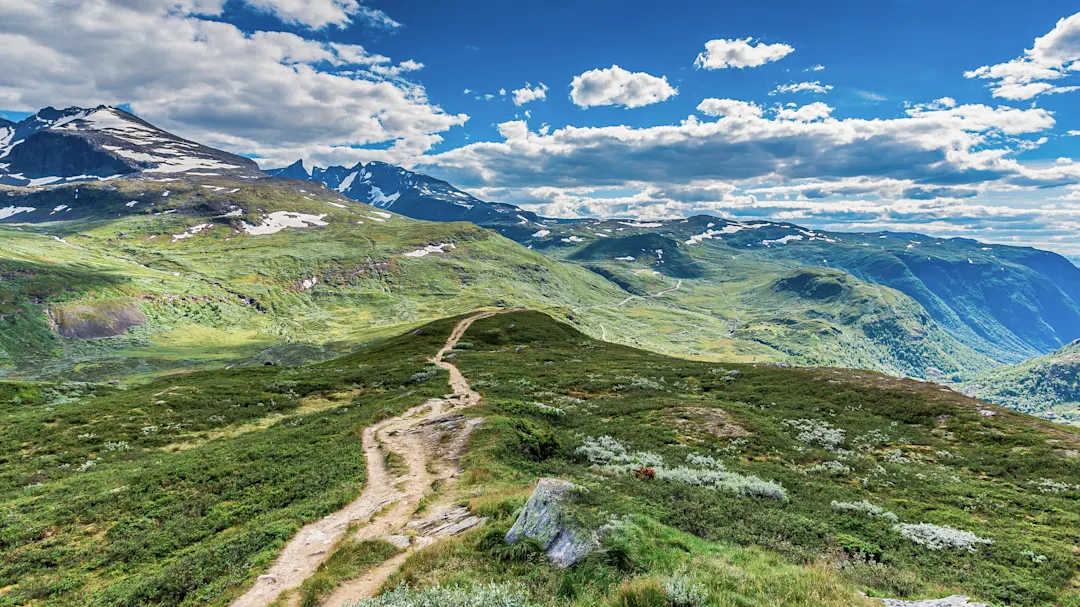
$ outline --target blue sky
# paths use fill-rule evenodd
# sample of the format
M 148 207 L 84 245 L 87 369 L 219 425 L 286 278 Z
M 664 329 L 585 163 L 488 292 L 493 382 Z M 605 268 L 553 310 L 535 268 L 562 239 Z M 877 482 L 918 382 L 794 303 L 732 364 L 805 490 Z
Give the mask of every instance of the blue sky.
M 1080 18 L 1075 3 L 982 1 L 792 2 L 753 3 L 600 1 L 524 4 L 490 0 L 463 2 L 404 0 L 9 0 L 0 7 L 0 39 L 10 68 L 0 74 L 0 115 L 17 118 L 44 106 L 126 104 L 140 116 L 183 136 L 257 158 L 267 167 L 301 159 L 321 166 L 381 160 L 432 173 L 487 199 L 511 202 L 554 216 L 675 217 L 704 212 L 733 217 L 772 217 L 826 229 L 917 231 L 1044 247 L 1080 257 Z

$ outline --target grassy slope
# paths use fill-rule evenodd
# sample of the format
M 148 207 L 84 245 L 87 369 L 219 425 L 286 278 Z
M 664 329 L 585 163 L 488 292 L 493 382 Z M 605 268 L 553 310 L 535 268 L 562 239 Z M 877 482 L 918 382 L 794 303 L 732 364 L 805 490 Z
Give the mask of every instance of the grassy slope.
M 357 343 L 392 335 L 426 321 L 485 305 L 506 303 L 543 309 L 597 337 L 667 353 L 712 360 L 779 361 L 871 368 L 890 373 L 930 376 L 985 366 L 989 361 L 952 339 L 927 318 L 916 303 L 897 292 L 839 275 L 845 287 L 839 296 L 823 299 L 773 288 L 773 283 L 801 270 L 752 255 L 731 256 L 714 248 L 698 247 L 681 257 L 669 251 L 665 273 L 606 258 L 618 251 L 598 251 L 599 258 L 560 264 L 573 247 L 547 247 L 542 256 L 471 225 L 421 222 L 398 216 L 387 217 L 313 184 L 289 181 L 231 182 L 211 179 L 200 183 L 119 182 L 24 191 L 11 204 L 38 209 L 15 217 L 24 223 L 17 227 L 0 226 L 0 277 L 0 314 L 7 330 L 0 332 L 0 369 L 16 376 L 85 379 L 129 378 L 250 361 L 304 362 L 344 353 Z M 119 336 L 87 341 L 58 337 L 51 324 L 73 318 L 99 320 L 131 310 L 148 316 L 148 322 Z M 251 237 L 238 231 L 244 221 L 254 225 L 274 210 L 324 215 L 329 225 Z M 444 241 L 458 245 L 452 252 L 411 259 L 401 254 Z M 196 234 L 179 240 L 175 236 L 201 224 L 211 224 Z
M 0 333 L 0 368 L 16 375 L 94 380 L 155 374 L 249 360 L 270 360 L 288 363 L 340 354 L 362 342 L 392 335 L 426 321 L 482 306 L 505 303 L 558 311 L 621 300 L 623 292 L 591 272 L 549 260 L 491 232 L 466 224 L 426 223 L 378 212 L 326 192 L 306 192 L 290 181 L 257 185 L 245 184 L 236 193 L 176 183 L 166 185 L 119 183 L 117 191 L 82 187 L 80 201 L 97 212 L 75 220 L 22 225 L 23 230 L 0 226 L 0 277 L 0 310 L 6 330 Z M 149 322 L 120 336 L 85 341 L 58 337 L 49 322 L 67 308 L 92 307 L 126 301 L 146 314 Z M 330 225 L 255 236 L 238 232 L 243 220 L 255 225 L 269 213 L 283 210 L 319 215 Z M 415 258 L 402 255 L 438 243 L 455 243 L 454 251 Z M 193 236 L 175 239 L 193 225 L 212 224 Z M 240 217 L 220 217 L 237 206 L 248 213 Z M 46 207 L 57 200 L 21 202 Z M 133 211 L 123 200 L 139 200 Z M 318 282 L 310 289 L 303 285 L 314 278 Z
M 597 341 L 540 313 L 514 313 L 476 322 L 454 360 L 486 400 L 473 414 L 487 417 L 463 461 L 462 500 L 491 518 L 490 526 L 412 556 L 397 580 L 421 584 L 510 580 L 522 583 L 545 605 L 612 606 L 682 570 L 708 587 L 712 605 L 863 605 L 858 590 L 878 595 L 936 596 L 961 591 L 999 604 L 1078 605 L 1075 589 L 1080 459 L 1070 458 L 1080 442 L 1074 431 L 993 407 L 988 417 L 977 402 L 936 386 L 860 372 L 691 362 Z M 356 494 L 363 479 L 358 430 L 372 420 L 446 391 L 444 374 L 416 384 L 411 379 L 453 327 L 451 318 L 342 358 L 299 369 L 265 367 L 206 372 L 161 379 L 132 389 L 0 384 L 2 506 L 9 521 L 0 539 L 0 605 L 225 605 L 302 522 L 323 515 Z M 591 526 L 626 515 L 615 544 L 580 567 L 560 572 L 499 548 L 499 538 L 539 475 L 571 479 L 590 489 L 575 505 L 578 520 Z M 633 450 L 650 451 L 674 466 L 692 452 L 716 457 L 730 470 L 780 482 L 788 501 L 738 496 L 669 480 L 646 481 L 596 470 L 575 451 L 590 436 L 611 435 Z M 865 499 L 896 514 L 901 522 L 946 524 L 994 541 L 974 551 L 929 551 L 902 538 L 887 520 L 833 510 L 829 503 Z M 832 451 L 801 441 L 784 420 L 817 419 L 846 434 Z M 707 431 L 710 419 L 715 429 L 742 427 L 747 437 L 719 437 Z M 847 467 L 831 474 L 812 469 L 830 460 Z M 534 401 L 560 408 L 561 415 L 533 405 Z
M 1080 343 L 1075 342 L 1047 356 L 1040 357 L 1015 365 L 995 369 L 959 386 L 964 393 L 1020 411 L 1063 423 L 1080 424 Z
M 1073 584 L 1080 560 L 1074 552 L 1080 460 L 1071 457 L 1080 440 L 1073 431 L 984 405 L 941 387 L 862 372 L 782 369 L 688 362 L 595 342 L 538 314 L 514 314 L 476 322 L 466 337 L 474 347 L 458 355 L 457 364 L 485 396 L 487 428 L 476 440 L 467 466 L 474 506 L 505 526 L 527 492 L 521 488 L 538 476 L 558 476 L 583 484 L 590 489 L 582 504 L 585 518 L 600 522 L 610 515 L 634 515 L 645 531 L 655 524 L 730 546 L 753 546 L 775 551 L 791 561 L 842 572 L 844 579 L 876 595 L 938 595 L 959 591 L 999 604 L 1078 604 Z M 788 502 L 734 496 L 669 481 L 641 481 L 629 476 L 596 472 L 575 450 L 587 436 L 611 435 L 631 449 L 657 453 L 674 467 L 691 451 L 719 457 L 729 469 L 780 482 L 788 491 Z M 831 501 L 854 502 L 865 499 L 896 514 L 903 523 L 928 522 L 968 530 L 995 542 L 972 553 L 952 550 L 930 551 L 900 537 L 889 521 L 833 510 Z M 817 419 L 845 432 L 840 452 L 801 442 L 784 420 Z M 750 434 L 745 438 L 719 438 L 702 430 L 701 410 L 722 412 Z M 692 567 L 672 549 L 667 556 L 641 555 L 661 572 Z M 432 584 L 429 572 L 455 579 L 447 568 L 420 562 L 411 577 Z M 538 575 L 536 584 L 549 593 L 560 587 L 558 576 Z M 540 402 L 563 409 L 565 416 L 554 416 L 527 403 Z M 831 460 L 847 468 L 829 474 L 813 467 Z M 456 557 L 474 564 L 485 556 L 464 550 Z M 487 567 L 485 577 L 504 577 Z M 733 378 L 724 369 L 741 372 Z
M 672 288 L 678 279 L 666 276 L 684 276 L 680 289 L 664 294 L 665 312 L 652 307 L 627 315 L 639 325 L 610 322 L 606 337 L 661 352 L 714 360 L 759 361 L 789 361 L 793 363 L 868 368 L 892 374 L 937 378 L 969 375 L 994 365 L 992 358 L 961 342 L 938 323 L 912 298 L 892 288 L 861 281 L 842 271 L 818 267 L 816 261 L 794 262 L 773 249 L 765 251 L 741 248 L 741 244 L 711 239 L 692 247 L 666 238 L 667 255 L 661 264 L 655 257 L 655 234 L 648 249 L 641 250 L 641 234 L 623 237 L 620 233 L 649 232 L 657 228 L 632 228 L 608 220 L 593 225 L 609 227 L 612 237 L 595 239 L 596 227 L 577 226 L 558 232 L 595 240 L 589 245 L 563 243 L 560 236 L 542 251 L 554 258 L 575 261 L 640 295 Z M 834 296 L 821 297 L 795 289 L 777 289 L 776 283 L 803 273 L 842 286 Z M 641 326 L 666 316 L 684 321 L 672 331 L 657 332 L 650 343 L 634 336 L 650 333 Z M 686 231 L 680 238 L 694 231 L 675 222 L 673 227 Z M 635 261 L 621 261 L 619 257 L 635 257 Z

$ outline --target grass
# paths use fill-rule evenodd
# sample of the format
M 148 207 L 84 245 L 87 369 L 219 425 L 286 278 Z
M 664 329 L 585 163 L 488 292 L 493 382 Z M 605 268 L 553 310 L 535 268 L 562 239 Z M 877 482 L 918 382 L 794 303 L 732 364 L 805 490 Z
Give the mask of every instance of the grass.
M 1079 562 L 1072 549 L 1077 516 L 1071 504 L 1080 489 L 1080 467 L 1065 452 L 1080 443 L 1074 431 L 980 404 L 938 386 L 862 372 L 705 364 L 678 360 L 596 342 L 539 314 L 523 313 L 480 320 L 466 334 L 474 348 L 459 354 L 456 363 L 485 397 L 484 414 L 488 419 L 465 460 L 465 483 L 474 510 L 509 521 L 528 493 L 520 488 L 540 476 L 564 477 L 588 488 L 576 514 L 596 528 L 612 517 L 632 516 L 637 526 L 657 525 L 732 549 L 766 550 L 788 564 L 833 572 L 848 584 L 878 596 L 938 596 L 957 591 L 994 603 L 1025 605 L 1074 604 L 1078 599 L 1072 584 Z M 596 468 L 575 452 L 587 436 L 611 436 L 635 451 L 654 453 L 674 467 L 693 452 L 717 458 L 729 470 L 779 482 L 789 493 L 786 501 L 744 497 L 674 481 L 646 481 Z M 901 522 L 938 524 L 973 532 L 994 542 L 975 552 L 929 550 L 903 538 L 888 519 L 834 509 L 830 503 L 866 500 L 896 514 Z M 736 436 L 709 432 L 703 423 L 676 424 L 678 410 L 717 409 L 747 434 Z M 804 434 L 797 426 L 842 430 L 840 442 L 819 442 L 814 433 Z M 563 416 L 504 403 L 534 401 L 564 410 Z M 814 471 L 828 461 L 843 465 L 839 472 Z M 429 583 L 434 581 L 417 572 L 413 578 Z M 554 446 L 538 450 L 535 445 L 553 441 Z
M 295 592 L 283 593 L 271 607 L 284 607 L 290 604 L 294 596 L 298 597 L 297 602 L 298 607 L 316 607 L 336 589 L 342 582 L 357 578 L 374 566 L 400 553 L 399 549 L 384 540 L 354 540 L 350 531 L 332 548 L 328 557 L 317 569 L 314 574 L 305 580 Z
M 508 313 L 475 322 L 454 361 L 485 399 L 471 414 L 486 417 L 462 459 L 456 499 L 489 520 L 488 526 L 413 554 L 386 587 L 518 583 L 541 605 L 605 606 L 656 598 L 650 589 L 682 575 L 705 587 L 710 605 L 860 605 L 869 596 L 936 597 L 960 592 L 997 605 L 1076 605 L 1077 538 L 1080 461 L 1067 456 L 1080 442 L 1074 430 L 978 403 L 938 386 L 865 372 L 694 362 L 599 342 L 541 313 Z M 225 605 L 268 565 L 297 528 L 340 507 L 359 494 L 365 476 L 358 438 L 363 427 L 446 392 L 445 375 L 424 372 L 456 320 L 446 319 L 331 361 L 296 368 L 248 367 L 167 377 L 129 388 L 80 384 L 0 383 L 0 504 L 7 516 L 0 543 L 0 605 Z M 507 549 L 496 539 L 509 528 L 537 477 L 561 477 L 585 487 L 569 512 L 579 525 L 609 529 L 601 552 L 567 571 L 549 568 L 531 548 Z M 611 436 L 637 458 L 651 458 L 670 470 L 707 455 L 732 473 L 772 481 L 785 488 L 785 500 L 740 495 L 695 484 L 683 473 L 647 480 L 596 465 L 577 451 L 588 437 Z M 930 523 L 973 533 L 992 542 L 968 550 L 931 550 L 904 537 L 890 519 L 832 505 L 865 501 L 907 523 Z M 321 584 L 335 584 L 368 561 L 358 552 L 329 567 Z

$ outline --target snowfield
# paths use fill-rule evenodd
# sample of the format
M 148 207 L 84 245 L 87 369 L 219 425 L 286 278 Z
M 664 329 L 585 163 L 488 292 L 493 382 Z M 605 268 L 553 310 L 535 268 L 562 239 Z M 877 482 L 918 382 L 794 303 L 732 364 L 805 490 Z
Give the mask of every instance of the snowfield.
M 305 228 L 315 226 L 324 226 L 328 225 L 323 219 L 327 214 L 313 215 L 295 212 L 277 211 L 264 218 L 260 224 L 255 226 L 242 221 L 242 229 L 249 235 L 265 235 L 277 233 L 287 228 Z

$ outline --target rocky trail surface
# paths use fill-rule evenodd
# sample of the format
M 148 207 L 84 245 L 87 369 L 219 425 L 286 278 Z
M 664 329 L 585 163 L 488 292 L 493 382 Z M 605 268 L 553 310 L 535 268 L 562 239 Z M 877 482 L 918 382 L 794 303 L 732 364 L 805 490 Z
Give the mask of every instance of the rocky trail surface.
M 371 597 L 413 551 L 481 524 L 485 521 L 472 515 L 464 508 L 454 506 L 448 489 L 458 472 L 457 461 L 464 449 L 471 432 L 483 419 L 465 417 L 459 410 L 478 404 L 481 398 L 455 366 L 444 359 L 474 321 L 500 313 L 488 310 L 461 320 L 431 362 L 448 371 L 452 393 L 440 399 L 432 399 L 394 418 L 387 419 L 365 429 L 362 435 L 362 448 L 366 459 L 367 479 L 362 494 L 343 509 L 303 527 L 288 543 L 267 573 L 259 576 L 252 587 L 232 603 L 232 607 L 268 607 L 284 592 L 298 588 L 329 555 L 332 548 L 345 536 L 351 525 L 359 525 L 353 540 L 383 539 L 401 548 L 402 552 L 373 568 L 359 578 L 340 585 L 323 605 L 339 607 L 346 602 Z M 396 475 L 386 465 L 387 452 L 397 454 L 407 464 L 407 473 Z M 420 514 L 416 514 L 421 500 L 434 491 L 438 486 L 440 495 Z M 287 604 L 297 604 L 300 598 L 294 595 Z

